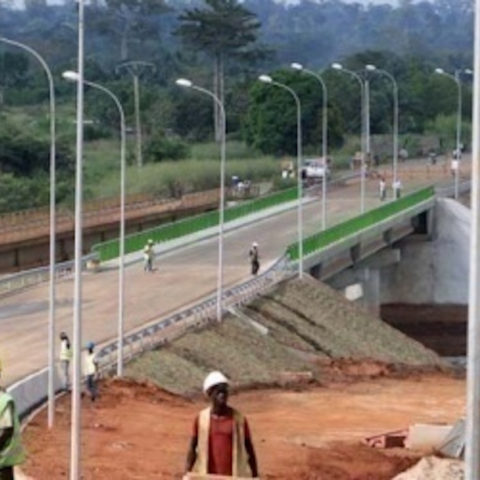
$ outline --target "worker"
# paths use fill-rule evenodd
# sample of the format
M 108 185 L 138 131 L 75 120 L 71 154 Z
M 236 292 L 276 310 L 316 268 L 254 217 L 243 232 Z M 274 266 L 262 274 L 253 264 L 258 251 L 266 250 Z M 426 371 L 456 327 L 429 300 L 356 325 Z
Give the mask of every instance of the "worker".
M 249 255 L 251 266 L 251 272 L 254 276 L 258 273 L 260 266 L 259 260 L 258 243 L 253 241 L 251 249 L 249 251 Z
M 379 190 L 380 200 L 383 201 L 386 199 L 386 183 L 384 177 L 380 177 L 379 186 Z
M 399 199 L 401 196 L 403 187 L 402 183 L 400 179 L 396 179 L 398 180 L 394 181 L 392 187 L 393 187 L 394 199 Z
M 98 368 L 98 363 L 94 352 L 95 344 L 91 341 L 87 343 L 87 352 L 85 353 L 83 367 L 84 365 L 84 373 L 86 380 L 87 389 L 90 395 L 92 403 L 98 396 L 98 391 L 96 383 L 96 379 Z
M 4 390 L 0 388 L 0 480 L 14 480 L 14 466 L 21 464 L 24 460 L 24 453 L 21 441 L 20 423 L 17 414 L 13 397 Z M 0 364 L 0 382 L 1 380 L 2 371 Z
M 65 332 L 60 332 L 60 357 L 61 369 L 63 373 L 64 377 L 64 390 L 68 391 L 70 387 L 69 375 L 70 371 L 70 364 L 72 356 L 70 340 Z
M 154 251 L 153 247 L 154 243 L 152 239 L 149 239 L 147 243 L 144 248 L 144 271 L 147 272 L 152 272 L 153 270 L 153 265 Z
M 228 405 L 229 391 L 229 381 L 221 372 L 215 371 L 208 374 L 203 383 L 203 391 L 210 401 L 212 406 L 201 411 L 195 420 L 193 432 L 187 457 L 185 478 L 188 478 L 188 472 L 204 475 L 208 474 L 239 477 L 258 477 L 257 461 L 247 421 L 239 412 Z

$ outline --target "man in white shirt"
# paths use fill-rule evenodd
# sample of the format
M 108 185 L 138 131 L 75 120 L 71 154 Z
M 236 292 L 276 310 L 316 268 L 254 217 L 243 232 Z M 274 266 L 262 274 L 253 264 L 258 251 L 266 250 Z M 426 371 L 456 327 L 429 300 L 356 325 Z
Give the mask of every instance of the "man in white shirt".
M 60 347 L 60 359 L 63 375 L 64 373 L 64 388 L 67 392 L 70 386 L 69 375 L 70 363 L 72 355 L 71 350 L 71 345 L 68 337 L 65 332 L 61 332 L 60 335 L 61 346 Z
M 94 351 L 95 346 L 93 342 L 88 342 L 87 347 L 87 352 L 85 352 L 84 360 L 83 365 L 84 372 L 83 372 L 86 377 L 87 383 L 87 388 L 89 392 L 92 402 L 95 401 L 98 396 L 98 391 L 96 383 L 96 379 L 97 369 L 98 366 Z

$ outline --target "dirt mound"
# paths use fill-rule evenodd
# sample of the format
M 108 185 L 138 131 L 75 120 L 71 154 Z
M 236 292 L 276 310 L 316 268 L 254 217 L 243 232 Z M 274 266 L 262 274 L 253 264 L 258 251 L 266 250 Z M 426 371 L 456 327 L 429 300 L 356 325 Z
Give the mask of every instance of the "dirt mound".
M 462 461 L 447 459 L 440 459 L 436 457 L 428 457 L 423 459 L 409 470 L 397 476 L 392 480 L 464 480 L 464 464 Z
M 313 352 L 331 358 L 372 359 L 388 363 L 400 363 L 410 365 L 438 365 L 442 363 L 436 354 L 419 343 L 411 339 L 370 314 L 356 304 L 345 299 L 343 295 L 309 276 L 281 283 L 272 293 L 261 297 L 246 307 L 245 312 L 270 329 L 271 334 L 278 342 L 306 352 Z
M 222 324 L 216 324 L 195 332 L 190 332 L 166 347 L 145 354 L 127 365 L 127 374 L 137 379 L 148 379 L 172 392 L 189 396 L 199 394 L 202 382 L 208 371 L 220 369 L 234 381 L 234 386 L 241 389 L 256 387 L 285 385 L 285 376 L 294 371 L 301 378 L 308 378 L 315 382 L 328 382 L 332 378 L 370 378 L 400 373 L 397 365 L 437 367 L 442 364 L 440 358 L 433 352 L 369 314 L 326 285 L 306 276 L 303 280 L 296 279 L 282 283 L 272 293 L 262 296 L 244 308 L 240 318 L 230 314 Z M 268 328 L 268 333 L 264 335 L 248 322 L 250 318 Z
M 361 445 L 336 443 L 325 449 L 309 449 L 305 467 L 300 467 L 295 479 L 300 480 L 324 479 L 339 480 L 390 480 L 397 474 L 406 470 L 417 462 L 417 456 L 396 456 Z

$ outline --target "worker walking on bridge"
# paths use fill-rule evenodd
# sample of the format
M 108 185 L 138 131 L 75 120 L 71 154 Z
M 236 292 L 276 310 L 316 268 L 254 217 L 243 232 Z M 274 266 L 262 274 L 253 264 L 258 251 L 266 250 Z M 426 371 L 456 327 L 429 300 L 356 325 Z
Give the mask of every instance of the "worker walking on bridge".
M 21 464 L 24 460 L 24 453 L 21 441 L 20 425 L 16 410 L 15 403 L 13 397 L 4 390 L 0 388 L 0 480 L 14 480 L 14 466 Z M 2 372 L 0 363 L 0 382 Z
M 144 248 L 144 271 L 147 272 L 152 272 L 153 270 L 153 265 L 154 251 L 153 247 L 154 243 L 152 239 L 149 239 L 147 243 Z
M 258 273 L 260 266 L 259 260 L 258 243 L 253 241 L 251 249 L 249 251 L 249 256 L 251 264 L 251 272 L 254 276 Z
M 229 380 L 220 372 L 216 371 L 210 373 L 206 378 L 203 385 L 203 391 L 210 400 L 211 406 L 200 412 L 194 423 L 193 432 L 187 458 L 185 479 L 189 478 L 188 473 L 191 472 L 202 475 L 208 474 L 239 477 L 258 477 L 257 461 L 247 421 L 242 414 L 228 405 L 229 391 Z

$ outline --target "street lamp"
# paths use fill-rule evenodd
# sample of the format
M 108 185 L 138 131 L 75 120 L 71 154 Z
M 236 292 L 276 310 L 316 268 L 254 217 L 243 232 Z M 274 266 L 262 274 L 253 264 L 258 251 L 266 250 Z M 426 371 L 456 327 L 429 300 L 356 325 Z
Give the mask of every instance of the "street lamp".
M 349 75 L 355 79 L 359 83 L 361 92 L 361 198 L 360 207 L 361 213 L 365 213 L 365 176 L 366 172 L 365 163 L 365 154 L 366 144 L 364 136 L 365 134 L 365 92 L 364 83 L 361 77 L 356 73 L 343 67 L 343 65 L 339 63 L 333 63 L 331 66 L 332 69 L 343 72 Z
M 56 194 L 55 190 L 56 182 L 56 144 L 55 95 L 53 77 L 49 66 L 40 54 L 30 47 L 22 43 L 2 37 L 0 37 L 0 42 L 21 48 L 35 57 L 41 65 L 46 74 L 49 86 L 50 130 L 50 237 L 49 254 L 50 258 L 49 263 L 49 311 L 48 336 L 48 427 L 52 428 L 54 423 L 55 409 L 55 388 L 54 384 L 55 372 L 55 291 L 56 235 Z
M 262 75 L 258 77 L 261 82 L 275 86 L 276 86 L 288 92 L 295 100 L 297 112 L 297 168 L 298 202 L 297 227 L 298 231 L 299 259 L 299 278 L 303 278 L 303 207 L 302 202 L 303 198 L 302 177 L 302 136 L 301 113 L 301 104 L 298 96 L 293 89 L 286 85 L 273 80 L 269 75 Z
M 328 144 L 327 146 L 328 138 L 328 99 L 327 88 L 324 80 L 320 75 L 305 67 L 299 63 L 295 62 L 290 65 L 292 69 L 302 72 L 314 77 L 321 85 L 323 93 L 322 122 L 322 155 L 324 160 L 324 164 L 322 184 L 322 230 L 326 230 L 326 208 L 327 176 L 327 166 Z
M 455 82 L 457 86 L 458 98 L 457 114 L 456 137 L 456 154 L 453 160 L 455 163 L 452 162 L 452 166 L 455 166 L 454 172 L 455 178 L 455 194 L 454 192 L 455 199 L 458 199 L 459 193 L 459 164 L 461 157 L 461 140 L 462 106 L 462 86 L 460 76 L 461 70 L 456 70 L 454 75 L 450 74 L 446 72 L 441 68 L 436 68 L 435 73 L 449 78 Z
M 78 45 L 77 68 L 78 75 L 77 84 L 76 131 L 76 165 L 75 188 L 75 227 L 74 260 L 73 344 L 73 369 L 71 419 L 71 437 L 70 480 L 80 480 L 81 474 L 80 462 L 81 458 L 81 354 L 82 332 L 81 326 L 82 276 L 82 207 L 83 196 L 82 194 L 83 184 L 83 133 L 84 105 L 84 0 L 78 0 L 77 6 L 78 18 Z
M 480 437 L 479 433 L 480 427 L 480 162 L 480 59 L 480 0 L 475 0 L 474 57 L 472 149 L 471 224 L 470 249 L 470 263 L 468 325 L 467 372 L 467 396 L 465 441 L 466 445 L 465 458 L 465 478 L 469 480 L 480 480 Z
M 139 78 L 143 70 L 150 68 L 155 72 L 155 65 L 149 62 L 141 61 L 129 61 L 121 64 L 116 67 L 117 72 L 123 69 L 126 69 L 133 79 L 134 99 L 136 144 L 136 149 L 137 165 L 141 168 L 143 164 L 142 147 L 142 137 L 140 113 L 139 86 Z
M 216 313 L 218 322 L 222 322 L 223 304 L 222 300 L 223 294 L 223 247 L 224 225 L 225 190 L 225 174 L 226 152 L 226 117 L 224 105 L 220 99 L 212 92 L 194 84 L 188 79 L 180 78 L 175 81 L 178 86 L 195 90 L 212 98 L 218 107 L 220 112 L 221 128 L 221 151 L 220 174 L 220 190 L 219 213 L 219 228 L 218 251 L 217 295 L 217 309 Z
M 395 198 L 396 196 L 396 192 L 398 165 L 398 141 L 399 119 L 399 108 L 398 89 L 398 85 L 393 75 L 386 71 L 385 70 L 376 68 L 376 66 L 370 64 L 366 66 L 366 70 L 371 72 L 375 72 L 388 78 L 392 82 L 393 88 L 393 100 L 394 104 L 393 119 L 393 180 L 392 184 L 394 187 Z
M 123 341 L 124 319 L 124 269 L 125 237 L 125 186 L 126 154 L 126 138 L 125 117 L 123 108 L 117 96 L 113 94 L 110 90 L 96 83 L 84 80 L 84 84 L 97 89 L 107 94 L 114 102 L 118 110 L 120 119 L 121 146 L 120 155 L 121 172 L 120 187 L 120 237 L 119 260 L 119 278 L 118 301 L 119 305 L 118 310 L 118 332 L 117 363 L 117 376 L 123 377 Z M 78 81 L 79 76 L 77 72 L 71 71 L 65 71 L 62 75 L 65 80 L 72 81 Z

